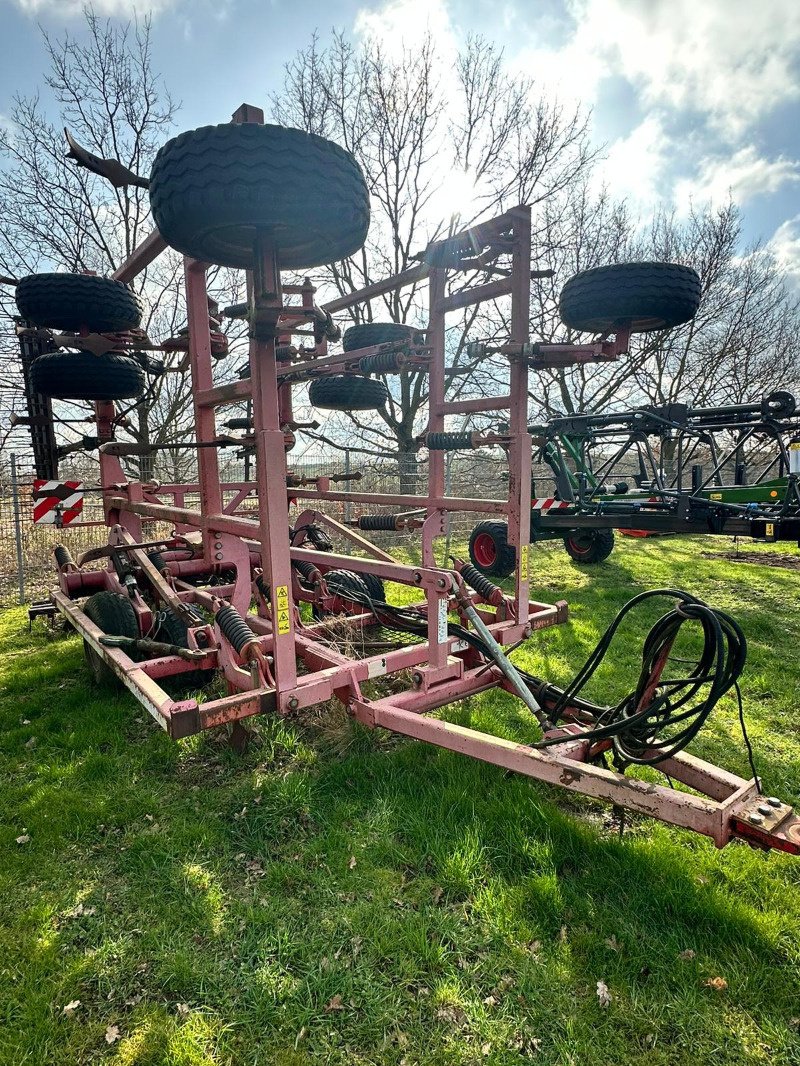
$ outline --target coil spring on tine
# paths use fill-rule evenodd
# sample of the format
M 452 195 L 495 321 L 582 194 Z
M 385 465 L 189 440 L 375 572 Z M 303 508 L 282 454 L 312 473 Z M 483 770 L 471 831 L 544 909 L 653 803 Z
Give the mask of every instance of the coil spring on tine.
M 237 653 L 241 653 L 244 647 L 254 639 L 254 634 L 237 610 L 232 605 L 224 604 L 217 613 L 216 620 L 220 629 L 229 642 L 233 646 Z
M 307 583 L 313 583 L 314 574 L 318 571 L 314 564 L 306 560 L 293 560 L 292 565 L 305 580 Z
M 160 552 L 155 551 L 147 554 L 147 558 L 160 573 L 166 569 L 167 563 L 163 556 Z
M 259 592 L 267 603 L 271 603 L 271 590 L 269 585 L 264 578 L 263 574 L 259 574 L 254 581 Z
M 363 357 L 359 360 L 358 366 L 360 370 L 365 373 L 386 373 L 399 372 L 402 368 L 402 358 L 395 352 L 385 352 Z
M 462 577 L 486 602 L 490 602 L 493 596 L 498 594 L 502 595 L 502 589 L 491 581 L 470 563 L 465 563 L 460 571 Z
M 397 528 L 397 520 L 396 516 L 389 514 L 381 514 L 377 515 L 363 515 L 358 518 L 358 529 L 376 531 L 380 530 L 387 531 L 395 531 Z
M 68 548 L 62 545 L 56 545 L 53 550 L 57 566 L 60 570 L 69 565 L 75 566 L 74 560 Z
M 472 439 L 472 434 L 469 432 L 429 432 L 426 437 L 426 445 L 429 450 L 472 450 L 474 447 Z

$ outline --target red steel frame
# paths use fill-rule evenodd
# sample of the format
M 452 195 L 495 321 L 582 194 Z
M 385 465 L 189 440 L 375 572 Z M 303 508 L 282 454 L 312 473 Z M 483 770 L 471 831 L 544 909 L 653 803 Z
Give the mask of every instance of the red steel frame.
M 54 604 L 171 737 L 178 738 L 264 712 L 284 714 L 339 697 L 354 717 L 369 726 L 379 726 L 703 833 L 721 847 L 736 836 L 759 846 L 800 852 L 800 824 L 788 805 L 763 800 L 756 785 L 683 753 L 659 764 L 662 770 L 694 791 L 680 791 L 632 778 L 596 764 L 602 747 L 569 737 L 579 726 L 567 724 L 547 735 L 564 735 L 564 744 L 545 749 L 507 741 L 427 715 L 430 711 L 495 687 L 517 690 L 498 664 L 485 662 L 474 650 L 447 633 L 447 614 L 456 610 L 466 625 L 469 604 L 500 646 L 517 643 L 539 628 L 566 621 L 566 605 L 531 601 L 529 573 L 531 442 L 527 429 L 528 367 L 612 358 L 626 347 L 628 336 L 577 347 L 528 344 L 530 285 L 530 207 L 518 207 L 479 228 L 482 241 L 502 240 L 512 257 L 509 277 L 448 294 L 449 268 L 423 265 L 325 305 L 332 314 L 413 282 L 428 281 L 429 432 L 444 432 L 448 414 L 508 409 L 509 489 L 507 499 L 481 500 L 446 496 L 443 452 L 430 450 L 427 492 L 420 496 L 333 491 L 324 477 L 312 488 L 288 487 L 283 425 L 292 418 L 290 375 L 340 370 L 353 355 L 329 356 L 325 339 L 315 346 L 313 361 L 278 363 L 274 349 L 316 316 L 311 285 L 282 288 L 279 265 L 266 233 L 255 241 L 255 268 L 248 276 L 251 378 L 230 384 L 214 385 L 204 263 L 185 259 L 190 361 L 197 441 L 201 444 L 216 440 L 216 409 L 245 398 L 252 400 L 257 482 L 221 486 L 216 448 L 198 447 L 198 485 L 157 487 L 126 479 L 117 449 L 100 449 L 101 478 L 110 543 L 136 566 L 158 604 L 179 610 L 194 603 L 215 614 L 213 624 L 191 622 L 189 658 L 168 654 L 137 663 L 120 648 L 101 643 L 103 635 L 75 600 L 101 588 L 126 592 L 113 566 L 98 572 L 62 565 Z M 324 571 L 339 567 L 416 587 L 425 597 L 416 607 L 427 620 L 427 640 L 358 659 L 345 656 L 324 640 L 327 622 L 303 623 L 297 603 L 309 597 L 292 564 L 304 561 Z M 510 360 L 510 395 L 479 400 L 447 401 L 445 382 L 445 317 L 448 312 L 501 296 L 511 296 L 511 336 L 502 350 Z M 433 548 L 453 510 L 506 515 L 518 559 L 513 595 L 491 607 L 465 585 L 458 571 L 437 565 Z M 421 566 L 403 565 L 355 531 L 315 509 L 324 500 L 423 510 Z M 333 528 L 368 557 L 344 555 L 288 542 L 289 507 L 297 499 L 307 508 L 293 523 L 299 528 L 311 521 Z M 196 669 L 221 669 L 229 694 L 203 702 L 171 698 L 158 681 Z M 146 519 L 169 523 L 175 533 L 163 555 L 168 570 L 157 571 L 142 545 Z M 237 653 L 215 618 L 222 602 L 233 604 L 247 623 L 252 638 Z M 379 699 L 366 698 L 361 687 L 367 680 L 411 669 L 413 681 L 406 691 Z M 114 275 L 127 282 L 166 247 L 158 234 L 152 234 Z M 98 403 L 98 437 L 112 440 L 114 404 Z M 143 634 L 151 628 L 153 608 L 136 591 L 131 598 Z M 188 577 L 236 572 L 229 584 L 191 584 Z M 253 580 L 261 571 L 272 592 L 268 603 Z M 242 513 L 241 503 L 254 494 L 258 512 Z M 185 507 L 185 495 L 199 492 L 199 508 Z M 285 295 L 301 295 L 300 303 L 285 303 Z M 254 595 L 258 612 L 249 613 Z

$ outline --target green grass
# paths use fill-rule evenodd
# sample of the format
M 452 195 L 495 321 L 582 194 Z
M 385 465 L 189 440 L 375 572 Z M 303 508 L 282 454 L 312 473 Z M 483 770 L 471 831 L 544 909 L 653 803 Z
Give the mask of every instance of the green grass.
M 356 728 L 336 714 L 333 726 L 261 719 L 256 746 L 239 758 L 213 734 L 178 744 L 168 741 L 129 695 L 112 696 L 90 687 L 79 640 L 35 626 L 30 636 L 23 610 L 0 615 L 0 1062 L 4 1064 L 163 1064 L 440 1063 L 642 1065 L 800 1062 L 800 860 L 734 845 L 720 852 L 702 838 L 636 818 L 620 840 L 604 808 L 449 753 Z M 796 802 L 800 776 L 800 746 L 795 699 L 800 626 L 796 609 L 799 573 L 701 557 L 717 541 L 623 541 L 606 565 L 578 569 L 554 546 L 534 551 L 535 596 L 571 601 L 571 622 L 537 635 L 515 658 L 529 669 L 563 682 L 573 673 L 622 603 L 647 586 L 679 585 L 734 613 L 746 629 L 751 649 L 744 682 L 746 715 L 767 791 Z M 448 711 L 450 718 L 522 740 L 533 734 L 511 698 L 492 693 Z M 748 773 L 732 700 L 720 705 L 693 750 L 740 773 Z M 637 666 L 635 642 L 624 640 L 593 688 L 599 698 L 609 697 Z M 604 981 L 613 999 L 603 1009 L 595 991 Z M 107 1027 L 119 1026 L 120 1040 L 106 1044 Z

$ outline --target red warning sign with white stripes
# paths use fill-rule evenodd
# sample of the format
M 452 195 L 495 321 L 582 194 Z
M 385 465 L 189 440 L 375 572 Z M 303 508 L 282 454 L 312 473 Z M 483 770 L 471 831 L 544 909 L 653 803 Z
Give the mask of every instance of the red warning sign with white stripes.
M 36 479 L 33 484 L 33 520 L 35 524 L 53 525 L 60 528 L 71 524 L 82 512 L 84 495 L 82 481 L 64 481 Z

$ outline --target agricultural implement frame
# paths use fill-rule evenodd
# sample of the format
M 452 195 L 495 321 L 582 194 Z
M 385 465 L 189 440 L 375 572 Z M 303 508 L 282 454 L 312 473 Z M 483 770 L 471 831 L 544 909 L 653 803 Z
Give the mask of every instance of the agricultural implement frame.
M 131 449 L 113 440 L 114 405 L 99 401 L 95 409 L 108 543 L 74 563 L 62 550 L 53 604 L 84 639 L 90 656 L 114 673 L 169 735 L 178 739 L 218 725 L 235 728 L 257 713 L 284 714 L 339 698 L 353 718 L 372 728 L 378 726 L 702 833 L 721 847 L 736 837 L 759 847 L 800 853 L 800 822 L 788 805 L 761 795 L 760 786 L 680 751 L 657 765 L 689 792 L 641 780 L 600 763 L 611 742 L 585 739 L 586 714 L 578 704 L 561 707 L 559 725 L 549 721 L 552 697 L 525 684 L 503 649 L 567 618 L 566 604 L 531 601 L 529 573 L 531 440 L 526 423 L 529 369 L 613 359 L 629 345 L 627 329 L 585 345 L 531 345 L 529 339 L 531 208 L 519 207 L 431 248 L 418 266 L 317 308 L 312 285 L 284 286 L 268 232 L 257 233 L 246 308 L 237 310 L 249 323 L 250 378 L 215 385 L 204 263 L 185 257 L 184 267 L 198 469 L 199 508 L 176 505 L 194 486 L 165 487 L 129 480 L 119 460 Z M 391 366 L 391 345 L 340 354 L 328 353 L 331 315 L 427 278 L 429 314 L 425 343 L 395 354 L 425 368 L 429 378 L 428 485 L 424 495 L 386 495 L 334 490 L 323 477 L 312 487 L 294 484 L 286 465 L 285 426 L 292 422 L 291 383 L 358 367 Z M 356 659 L 331 646 L 327 620 L 305 621 L 298 608 L 304 600 L 324 609 L 335 602 L 324 575 L 337 567 L 419 589 L 423 597 L 412 609 L 420 621 L 421 641 Z M 509 362 L 509 393 L 481 399 L 446 399 L 445 314 L 499 297 L 511 297 L 509 340 L 496 350 Z M 505 516 L 519 560 L 510 596 L 488 582 L 470 588 L 459 560 L 451 567 L 437 565 L 434 547 L 454 510 Z M 462 499 L 446 495 L 444 450 L 468 446 L 462 434 L 447 433 L 447 416 L 507 410 L 508 430 L 468 444 L 500 443 L 508 455 L 510 475 L 507 499 Z M 430 712 L 496 687 L 520 697 L 551 746 L 516 743 L 430 716 Z M 421 515 L 421 566 L 402 565 L 360 533 L 316 509 L 326 500 L 401 509 Z M 220 484 L 215 411 L 244 399 L 252 404 L 256 481 L 227 487 Z M 100 589 L 129 597 L 143 639 L 109 637 L 76 602 Z M 228 695 L 203 701 L 171 697 L 159 682 L 198 670 L 217 670 L 224 676 Z M 147 642 L 155 612 L 163 608 L 185 622 L 185 648 Z M 114 277 L 129 282 L 167 246 L 156 231 L 136 249 Z M 490 282 L 447 287 L 474 268 L 475 260 L 452 251 L 468 245 L 478 250 L 482 267 L 504 256 L 508 265 Z M 361 689 L 366 681 L 410 671 L 408 687 L 389 696 L 371 698 Z M 358 557 L 320 549 L 311 529 L 332 530 L 362 553 Z M 295 360 L 278 360 L 275 348 L 312 332 L 315 343 Z M 350 625 L 364 626 L 374 619 L 372 609 L 351 610 Z M 233 122 L 261 121 L 255 109 L 242 107 Z M 292 499 L 304 506 L 287 537 Z M 172 531 L 165 537 L 149 534 L 153 523 L 167 523 Z M 106 569 L 86 570 L 85 563 L 107 557 Z M 242 507 L 255 497 L 257 514 L 242 514 Z M 641 699 L 651 700 L 659 678 Z M 448 618 L 460 619 L 457 633 Z

